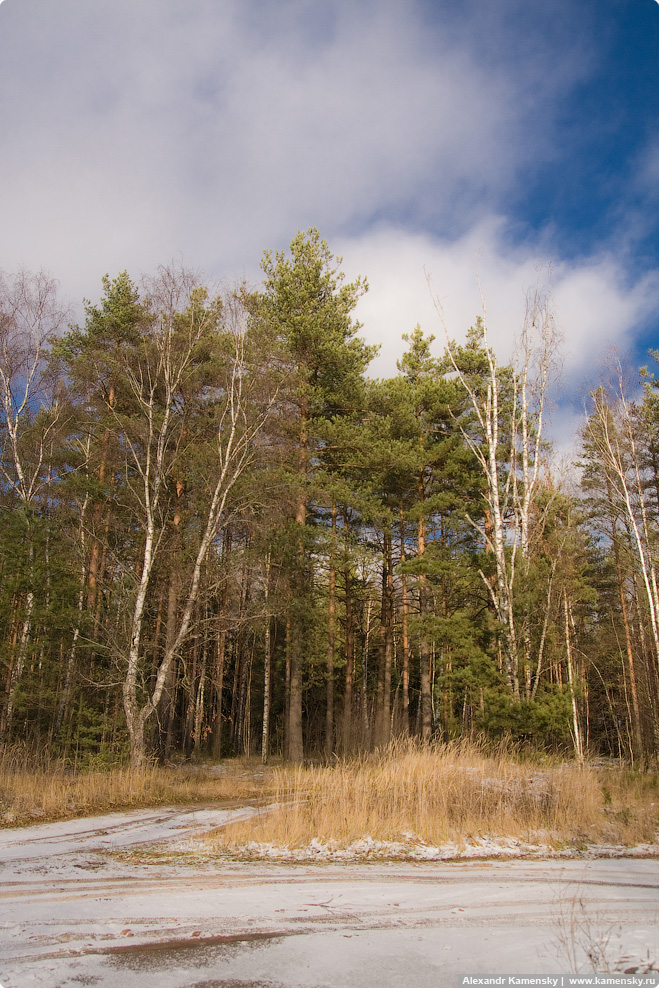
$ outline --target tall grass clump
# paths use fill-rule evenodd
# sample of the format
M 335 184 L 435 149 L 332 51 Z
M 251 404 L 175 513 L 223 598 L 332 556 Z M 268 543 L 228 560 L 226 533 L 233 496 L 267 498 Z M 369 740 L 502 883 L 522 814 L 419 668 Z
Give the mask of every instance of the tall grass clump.
M 548 843 L 617 841 L 627 843 L 653 839 L 658 817 L 647 798 L 617 777 L 608 779 L 608 805 L 598 770 L 572 763 L 532 763 L 503 748 L 493 752 L 481 746 L 464 742 L 423 746 L 410 741 L 395 743 L 383 752 L 329 766 L 282 767 L 273 774 L 273 789 L 280 808 L 226 829 L 219 840 L 235 844 L 249 840 L 289 847 L 302 847 L 315 837 L 345 846 L 365 836 L 388 842 L 414 836 L 431 845 L 483 836 L 512 838 Z
M 202 767 L 167 768 L 147 766 L 138 770 L 122 767 L 86 771 L 73 769 L 67 762 L 50 758 L 46 752 L 27 752 L 20 747 L 0 749 L 0 827 L 71 818 L 123 809 L 173 804 L 258 800 L 268 792 L 268 775 L 239 760 L 223 765 L 220 775 Z

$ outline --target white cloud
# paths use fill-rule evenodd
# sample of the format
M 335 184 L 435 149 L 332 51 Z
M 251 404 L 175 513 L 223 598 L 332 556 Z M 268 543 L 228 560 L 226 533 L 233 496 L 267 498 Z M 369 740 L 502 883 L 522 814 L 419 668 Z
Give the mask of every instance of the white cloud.
M 631 332 L 658 309 L 659 271 L 629 284 L 624 268 L 610 255 L 568 262 L 552 257 L 541 243 L 536 249 L 508 244 L 503 218 L 489 217 L 452 242 L 386 227 L 338 243 L 349 277 L 361 272 L 368 277 L 372 291 L 359 302 L 358 316 L 365 324 L 365 332 L 372 341 L 380 340 L 386 346 L 377 369 L 380 374 L 395 373 L 395 359 L 403 348 L 399 337 L 419 322 L 424 330 L 438 336 L 437 347 L 443 346 L 444 332 L 432 298 L 433 293 L 441 304 L 449 336 L 460 339 L 481 312 L 480 286 L 485 301 L 490 338 L 497 351 L 507 357 L 523 322 L 526 291 L 534 285 L 539 272 L 544 284 L 551 267 L 551 286 L 559 332 L 563 335 L 566 371 L 571 375 L 585 371 L 604 346 L 627 346 Z M 432 293 L 428 286 L 426 274 L 430 277 Z
M 381 355 L 371 364 L 371 373 L 382 377 L 397 373 L 395 364 L 405 348 L 400 336 L 419 323 L 426 334 L 436 335 L 435 352 L 439 356 L 445 345 L 445 332 L 433 301 L 432 292 L 440 302 L 449 336 L 460 341 L 482 310 L 479 283 L 485 300 L 489 339 L 501 361 L 510 358 L 524 319 L 526 291 L 534 285 L 539 272 L 543 282 L 551 264 L 551 286 L 557 327 L 562 336 L 563 372 L 561 393 L 569 403 L 554 415 L 553 434 L 564 448 L 580 421 L 583 402 L 572 399 L 592 388 L 598 364 L 608 347 L 624 350 L 632 344 L 634 331 L 659 311 L 659 270 L 630 282 L 622 263 L 610 255 L 568 262 L 551 256 L 543 243 L 536 248 L 512 246 L 507 242 L 505 222 L 500 218 L 490 216 L 460 238 L 447 242 L 387 227 L 336 244 L 348 276 L 367 275 L 371 291 L 359 301 L 356 315 L 363 323 L 362 333 L 369 342 L 382 344 Z M 432 294 L 425 275 L 430 275 Z
M 528 76 L 480 59 L 467 40 L 423 18 L 420 7 L 399 0 L 329 1 L 320 19 L 317 4 L 299 0 L 268 4 L 244 0 L 195 0 L 194 5 L 173 0 L 116 0 L 90 4 L 85 0 L 22 0 L 5 20 L 0 41 L 0 119 L 4 150 L 0 163 L 0 202 L 5 237 L 0 245 L 0 266 L 46 266 L 83 295 L 95 290 L 101 273 L 127 265 L 144 269 L 179 254 L 219 275 L 254 264 L 264 246 L 284 246 L 298 228 L 315 225 L 332 238 L 333 231 L 364 228 L 377 216 L 409 215 L 418 223 L 465 229 L 513 183 L 520 167 L 550 151 L 548 112 L 537 122 L 534 115 L 572 76 L 568 56 L 561 62 L 562 73 L 540 73 L 535 58 L 531 88 Z
M 384 345 L 373 372 L 390 375 L 403 348 L 399 337 L 418 322 L 442 344 L 442 330 L 425 281 L 424 266 L 443 305 L 450 333 L 459 337 L 481 311 L 476 275 L 480 272 L 493 344 L 506 355 L 523 319 L 525 288 L 534 282 L 537 266 L 553 255 L 549 234 L 532 245 L 517 246 L 504 216 L 532 167 L 544 165 L 560 152 L 555 123 L 573 84 L 593 68 L 587 20 L 596 13 L 561 0 L 539 9 L 522 0 L 481 1 L 350 0 L 187 0 L 23 0 L 4 6 L 0 35 L 0 127 L 4 138 L 0 164 L 0 267 L 45 267 L 58 277 L 70 299 L 97 298 L 101 275 L 127 267 L 134 276 L 177 257 L 215 277 L 259 277 L 258 260 L 264 247 L 284 248 L 298 229 L 316 225 L 352 273 L 366 273 L 373 287 L 358 308 L 368 338 Z M 595 257 L 569 262 L 553 256 L 553 283 L 559 324 L 566 338 L 566 379 L 574 383 L 589 372 L 595 354 L 608 342 L 622 344 L 655 307 L 657 276 L 628 282 L 624 259 L 598 250 Z M 644 166 L 645 187 L 653 189 L 657 157 L 652 150 Z

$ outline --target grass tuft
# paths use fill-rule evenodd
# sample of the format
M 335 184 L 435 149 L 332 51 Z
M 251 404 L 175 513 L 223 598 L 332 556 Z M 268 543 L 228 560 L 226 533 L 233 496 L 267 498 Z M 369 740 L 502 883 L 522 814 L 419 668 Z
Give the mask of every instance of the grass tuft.
M 251 841 L 292 848 L 303 847 L 315 838 L 345 847 L 366 836 L 381 841 L 398 841 L 413 835 L 428 844 L 469 841 L 472 837 L 509 838 L 558 846 L 612 843 L 628 846 L 654 840 L 659 820 L 656 783 L 648 788 L 643 781 L 619 769 L 597 769 L 572 763 L 534 764 L 504 750 L 492 753 L 473 743 L 422 746 L 410 741 L 394 743 L 386 751 L 325 767 L 280 767 L 273 774 L 274 798 L 282 808 L 225 828 L 215 839 L 222 845 L 246 844 Z

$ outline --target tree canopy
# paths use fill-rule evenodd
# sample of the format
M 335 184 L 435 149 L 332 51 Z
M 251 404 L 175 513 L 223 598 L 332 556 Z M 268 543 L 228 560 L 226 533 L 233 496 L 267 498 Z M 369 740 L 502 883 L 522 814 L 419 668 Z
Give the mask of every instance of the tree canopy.
M 102 277 L 100 301 L 85 304 L 83 325 L 68 327 L 54 284 L 42 275 L 0 276 L 0 742 L 45 745 L 79 764 L 252 752 L 300 760 L 364 751 L 406 734 L 423 739 L 505 735 L 537 746 L 652 761 L 659 750 L 659 408 L 654 351 L 631 391 L 622 376 L 592 392 L 575 483 L 557 483 L 544 431 L 557 352 L 550 297 L 536 288 L 531 292 L 515 358 L 503 364 L 488 342 L 486 322 L 479 317 L 461 345 L 447 338 L 443 349 L 425 327 L 400 327 L 406 348 L 395 376 L 379 381 L 366 376 L 375 349 L 363 341 L 353 312 L 367 281 L 345 282 L 340 262 L 314 229 L 296 234 L 287 251 L 263 253 L 263 284 L 214 295 L 201 280 L 181 268 L 162 268 L 138 285 L 126 272 Z

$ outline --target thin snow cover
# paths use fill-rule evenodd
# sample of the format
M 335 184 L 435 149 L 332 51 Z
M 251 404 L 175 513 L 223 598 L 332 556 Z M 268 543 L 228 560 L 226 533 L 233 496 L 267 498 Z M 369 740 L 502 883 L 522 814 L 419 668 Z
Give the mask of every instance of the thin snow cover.
M 199 988 L 225 984 L 296 988 L 396 988 L 413 983 L 415 988 L 459 984 L 465 975 L 502 974 L 554 975 L 569 970 L 589 973 L 595 950 L 600 971 L 655 970 L 659 952 L 659 850 L 655 845 L 631 849 L 637 860 L 596 860 L 601 849 L 592 849 L 592 860 L 570 860 L 540 842 L 534 845 L 482 835 L 462 845 L 431 846 L 411 832 L 390 843 L 366 837 L 343 849 L 317 837 L 305 848 L 292 851 L 255 845 L 251 860 L 232 860 L 208 831 L 256 810 L 248 806 L 225 809 L 167 809 L 139 811 L 0 832 L 0 983 L 7 988 L 73 988 L 81 984 L 130 988 Z M 611 856 L 630 854 L 630 849 L 610 848 Z
M 202 831 L 206 831 L 248 818 L 257 812 L 255 807 L 245 806 L 231 809 L 209 809 L 173 807 L 137 810 L 9 829 L 0 829 L 0 862 L 41 857 L 46 853 L 59 854 L 92 850 L 108 850 L 126 848 L 134 845 L 170 841 Z
M 366 860 L 424 861 L 443 861 L 502 858 L 592 858 L 659 857 L 659 841 L 628 847 L 612 844 L 587 844 L 582 847 L 556 847 L 541 841 L 534 843 L 511 837 L 475 836 L 464 842 L 448 841 L 439 845 L 429 844 L 413 832 L 404 832 L 403 840 L 393 841 L 376 840 L 368 834 L 344 847 L 341 842 L 315 837 L 305 846 L 291 848 L 263 842 L 250 841 L 243 845 L 232 845 L 230 853 L 234 856 L 247 859 L 310 862 L 317 861 L 356 862 Z M 217 843 L 202 837 L 193 841 L 207 852 L 217 851 Z M 183 851 L 186 845 L 180 842 L 178 848 Z

